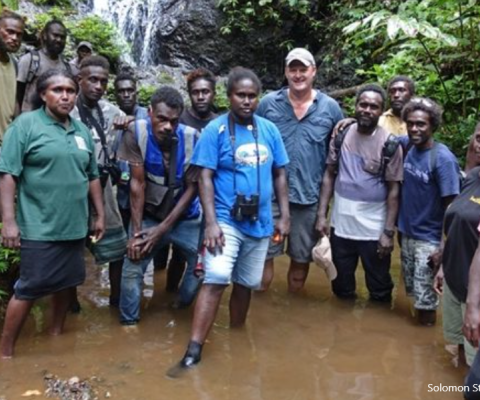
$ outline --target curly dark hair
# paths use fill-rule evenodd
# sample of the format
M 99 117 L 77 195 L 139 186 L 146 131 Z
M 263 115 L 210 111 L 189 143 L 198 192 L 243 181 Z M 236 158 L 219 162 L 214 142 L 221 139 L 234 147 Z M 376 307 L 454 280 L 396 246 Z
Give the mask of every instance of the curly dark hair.
M 442 117 L 443 111 L 442 107 L 432 100 L 428 98 L 415 97 L 411 99 L 404 107 L 402 111 L 402 120 L 406 122 L 409 114 L 415 111 L 419 110 L 424 112 L 429 115 L 430 122 L 433 131 L 436 131 L 440 125 L 442 121 Z
M 199 68 L 194 70 L 188 74 L 186 79 L 187 83 L 187 89 L 190 94 L 191 88 L 191 87 L 195 81 L 202 79 L 203 79 L 209 82 L 212 86 L 212 91 L 215 92 L 216 80 L 216 78 L 214 74 L 210 71 L 204 68 Z
M 376 84 L 367 84 L 360 87 L 361 88 L 357 91 L 355 104 L 357 104 L 362 94 L 366 92 L 373 92 L 377 93 L 381 96 L 382 100 L 382 109 L 386 108 L 385 107 L 386 101 L 387 96 L 385 91 L 380 85 Z
M 183 110 L 184 106 L 184 102 L 182 97 L 178 90 L 170 86 L 163 86 L 155 91 L 151 98 L 150 104 L 153 109 L 156 105 L 160 103 L 164 103 L 169 107 L 180 111 L 180 114 Z
M 137 81 L 134 75 L 130 72 L 126 71 L 121 71 L 116 77 L 114 81 L 114 85 L 115 89 L 117 87 L 117 83 L 123 81 L 129 81 L 133 82 L 136 87 Z
M 407 85 L 408 90 L 411 96 L 415 96 L 415 85 L 414 81 L 410 78 L 406 76 L 402 75 L 398 75 L 391 79 L 388 84 L 387 90 L 389 90 L 391 86 L 395 83 L 400 82 L 405 82 Z
M 52 26 L 57 25 L 61 26 L 66 32 L 67 30 L 67 29 L 65 25 L 61 20 L 57 19 L 52 19 L 45 25 L 41 32 L 40 38 L 41 36 L 42 40 L 49 31 Z

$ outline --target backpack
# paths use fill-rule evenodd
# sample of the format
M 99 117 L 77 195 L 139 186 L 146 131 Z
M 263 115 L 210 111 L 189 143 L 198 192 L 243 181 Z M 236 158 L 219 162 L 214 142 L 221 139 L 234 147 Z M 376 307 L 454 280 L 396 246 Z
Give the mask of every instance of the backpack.
M 394 156 L 400 145 L 400 143 L 397 139 L 393 134 L 389 134 L 382 148 L 382 154 L 381 165 L 379 173 L 383 180 L 385 179 L 385 175 L 386 169 L 392 157 Z M 337 161 L 335 173 L 338 173 L 338 168 L 340 160 L 341 148 L 343 144 L 345 138 L 351 126 L 351 125 L 346 128 L 337 134 L 334 139 L 334 148 L 336 156 Z
M 27 84 L 32 82 L 37 75 L 38 72 L 40 67 L 40 59 L 39 50 L 34 49 L 30 51 L 31 57 L 31 59 L 27 76 L 26 82 Z M 65 61 L 61 55 L 59 57 L 66 69 L 69 73 L 72 73 L 72 70 L 70 64 Z
M 18 76 L 18 63 L 15 57 L 11 55 L 9 55 L 10 61 L 13 63 L 15 71 L 15 75 Z

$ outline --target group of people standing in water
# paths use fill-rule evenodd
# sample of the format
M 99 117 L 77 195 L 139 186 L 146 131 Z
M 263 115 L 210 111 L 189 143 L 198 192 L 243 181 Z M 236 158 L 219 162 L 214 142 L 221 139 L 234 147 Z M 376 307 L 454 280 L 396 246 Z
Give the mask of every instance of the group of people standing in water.
M 441 125 L 442 107 L 431 99 L 415 96 L 415 83 L 407 76 L 395 76 L 385 90 L 377 84 L 363 85 L 356 95 L 354 118 L 345 118 L 339 103 L 313 86 L 317 72 L 315 57 L 304 47 L 291 50 L 284 61 L 287 86 L 260 99 L 262 84 L 254 71 L 240 67 L 231 69 L 226 83 L 229 111 L 217 116 L 214 106 L 216 78 L 209 70 L 197 69 L 186 77 L 191 106 L 186 108 L 180 92 L 165 85 L 154 92 L 147 110 L 136 103 L 136 79 L 130 72 L 119 73 L 114 83 L 117 106 L 104 99 L 111 68 L 105 58 L 92 54 L 91 44 L 82 41 L 73 72 L 61 58 L 67 32 L 60 21 L 50 21 L 42 33 L 42 49 L 28 55 L 31 62 L 40 64 L 31 77 L 31 64 L 27 69 L 27 80 L 18 75 L 16 89 L 7 78 L 16 64 L 11 54 L 18 50 L 23 32 L 23 20 L 14 13 L 0 15 L 0 47 L 2 102 L 0 121 L 6 121 L 0 158 L 0 201 L 2 208 L 2 246 L 21 249 L 20 275 L 8 306 L 0 346 L 1 358 L 11 358 L 23 324 L 36 298 L 52 294 L 52 335 L 61 334 L 69 308 L 80 309 L 75 290 L 85 279 L 84 247 L 88 247 L 98 264 L 109 263 L 111 288 L 110 305 L 119 308 L 120 322 L 127 327 L 139 324 L 143 279 L 149 262 L 171 252 L 169 286 L 178 292 L 173 308 L 185 308 L 195 302 L 190 341 L 178 367 L 186 370 L 200 362 L 203 346 L 214 321 L 225 289 L 231 284 L 230 323 L 233 328 L 245 324 L 253 290 L 268 290 L 274 276 L 274 258 L 286 252 L 291 261 L 287 278 L 290 293 L 303 289 L 319 238 L 328 238 L 336 273 L 330 275 L 333 293 L 341 299 L 356 298 L 355 270 L 361 259 L 371 302 L 392 302 L 391 254 L 396 234 L 399 240 L 404 284 L 420 325 L 435 325 L 440 293 L 443 297 L 443 320 L 445 339 L 458 346 L 461 359 L 472 366 L 467 383 L 480 383 L 480 361 L 476 352 L 480 335 L 480 252 L 478 248 L 480 223 L 480 124 L 470 140 L 466 178 L 451 151 L 432 137 Z M 43 71 L 45 59 L 61 60 Z M 31 112 L 21 108 L 25 102 L 31 105 Z

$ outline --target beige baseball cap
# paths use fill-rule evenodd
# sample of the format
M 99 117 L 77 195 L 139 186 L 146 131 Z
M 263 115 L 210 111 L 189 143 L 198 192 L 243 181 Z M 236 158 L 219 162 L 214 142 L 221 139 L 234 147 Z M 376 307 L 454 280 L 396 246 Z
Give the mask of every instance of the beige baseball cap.
M 87 47 L 92 53 L 93 51 L 93 47 L 91 43 L 87 41 L 82 41 L 78 44 L 77 49 L 77 50 L 81 48 L 82 47 Z
M 332 281 L 337 277 L 337 270 L 332 260 L 332 257 L 330 241 L 326 235 L 319 239 L 312 251 L 312 257 L 315 263 L 324 270 L 329 280 Z
M 307 67 L 311 65 L 316 67 L 316 63 L 314 58 L 312 54 L 307 49 L 303 48 L 295 48 L 289 52 L 285 60 L 286 61 L 286 65 L 289 66 L 291 62 L 295 61 L 295 60 L 299 61 Z

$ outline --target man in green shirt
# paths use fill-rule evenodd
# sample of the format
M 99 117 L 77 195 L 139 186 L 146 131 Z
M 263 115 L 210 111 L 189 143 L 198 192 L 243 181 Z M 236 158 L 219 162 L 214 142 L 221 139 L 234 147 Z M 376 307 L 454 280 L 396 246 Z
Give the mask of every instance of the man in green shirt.
M 3 12 L 0 16 L 0 93 L 3 93 L 0 97 L 0 145 L 4 134 L 15 113 L 16 95 L 16 71 L 15 62 L 9 54 L 17 52 L 20 47 L 24 30 L 24 22 L 22 17 L 17 14 L 10 12 Z

